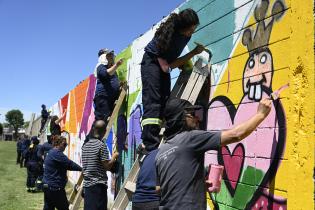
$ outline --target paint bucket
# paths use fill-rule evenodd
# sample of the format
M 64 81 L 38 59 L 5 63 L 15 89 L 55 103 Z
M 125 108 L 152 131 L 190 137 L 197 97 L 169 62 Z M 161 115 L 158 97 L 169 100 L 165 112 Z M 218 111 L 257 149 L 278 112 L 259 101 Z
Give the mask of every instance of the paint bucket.
M 208 181 L 212 183 L 212 184 L 213 185 L 208 188 L 209 192 L 214 193 L 218 193 L 220 191 L 221 187 L 221 183 L 224 167 L 225 166 L 220 165 L 210 164 L 209 166 Z

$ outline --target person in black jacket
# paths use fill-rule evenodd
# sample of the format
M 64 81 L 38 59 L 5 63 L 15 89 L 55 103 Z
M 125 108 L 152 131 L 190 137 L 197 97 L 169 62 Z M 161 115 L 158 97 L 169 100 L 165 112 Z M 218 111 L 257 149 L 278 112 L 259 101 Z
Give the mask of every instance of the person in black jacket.
M 35 182 L 39 175 L 40 171 L 40 163 L 41 159 L 39 158 L 37 154 L 38 150 L 38 146 L 39 142 L 38 138 L 35 136 L 34 135 L 31 139 L 32 143 L 29 147 L 27 151 L 25 152 L 25 156 L 27 171 L 27 183 L 26 181 L 27 191 L 30 192 L 35 192 Z
M 28 150 L 29 146 L 31 145 L 31 141 L 27 135 L 25 135 L 22 141 L 21 148 L 21 152 L 22 150 L 21 156 L 20 167 L 23 168 L 21 167 L 26 167 L 27 160 L 25 159 L 25 155 Z

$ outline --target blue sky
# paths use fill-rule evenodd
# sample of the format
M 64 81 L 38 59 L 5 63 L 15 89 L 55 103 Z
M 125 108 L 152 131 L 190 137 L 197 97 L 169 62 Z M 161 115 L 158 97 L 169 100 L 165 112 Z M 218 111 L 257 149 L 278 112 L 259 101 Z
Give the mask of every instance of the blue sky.
M 96 65 L 98 49 L 105 47 L 114 49 L 117 53 L 124 49 L 136 38 L 143 33 L 182 3 L 185 0 L 137 0 L 117 1 L 95 0 L 91 1 L 81 0 L 0 0 L 0 115 L 0 122 L 4 122 L 4 114 L 11 109 L 19 109 L 25 114 L 24 119 L 29 119 L 31 112 L 39 113 L 42 102 L 49 107 L 91 73 Z

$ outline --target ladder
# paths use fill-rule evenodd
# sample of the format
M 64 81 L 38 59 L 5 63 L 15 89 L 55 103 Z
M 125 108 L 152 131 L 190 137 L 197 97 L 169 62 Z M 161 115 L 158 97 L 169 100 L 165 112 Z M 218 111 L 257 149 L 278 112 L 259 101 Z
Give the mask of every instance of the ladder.
M 108 120 L 107 126 L 106 128 L 106 132 L 103 138 L 104 143 L 108 137 L 113 124 L 117 116 L 121 106 L 126 96 L 128 87 L 125 83 L 121 88 L 120 94 L 118 99 L 115 102 L 115 106 L 113 111 L 112 114 Z M 81 194 L 83 190 L 83 174 L 81 173 L 78 180 L 73 189 L 73 190 L 70 195 L 69 200 L 69 209 L 71 210 L 75 210 L 79 209 L 82 198 Z
M 179 97 L 183 99 L 187 100 L 194 105 L 204 83 L 209 76 L 211 67 L 210 62 L 204 66 L 201 58 L 200 58 L 194 63 L 193 71 L 188 73 L 183 71 L 181 73 L 175 84 L 175 85 L 171 93 L 171 97 Z M 113 210 L 124 210 L 132 199 L 132 195 L 135 191 L 136 187 L 136 182 L 138 174 L 140 170 L 140 165 L 138 157 L 137 157 L 130 171 L 128 176 L 124 182 L 121 189 L 118 193 L 113 205 L 110 209 Z M 163 140 L 162 140 L 160 145 L 162 144 Z

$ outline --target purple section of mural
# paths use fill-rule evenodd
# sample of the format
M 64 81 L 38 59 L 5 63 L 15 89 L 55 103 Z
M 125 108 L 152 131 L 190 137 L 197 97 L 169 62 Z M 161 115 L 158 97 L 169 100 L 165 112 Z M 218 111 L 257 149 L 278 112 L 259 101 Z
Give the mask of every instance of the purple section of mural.
M 128 146 L 131 147 L 135 141 L 136 145 L 137 145 L 141 143 L 141 128 L 140 119 L 142 115 L 141 109 L 139 105 L 135 110 L 131 113 L 129 121 L 129 129 L 128 142 Z
M 120 153 L 123 149 L 124 151 L 127 135 L 127 123 L 126 116 L 122 115 L 119 115 L 117 119 L 117 138 L 118 150 Z
M 88 131 L 88 123 L 89 117 L 91 113 L 93 103 L 93 99 L 95 90 L 96 80 L 95 76 L 93 74 L 89 76 L 89 80 L 90 80 L 87 94 L 86 99 L 85 105 L 84 107 L 84 111 L 82 119 L 81 126 L 79 134 L 79 138 L 81 138 L 81 135 L 84 131 L 85 135 L 86 135 Z

